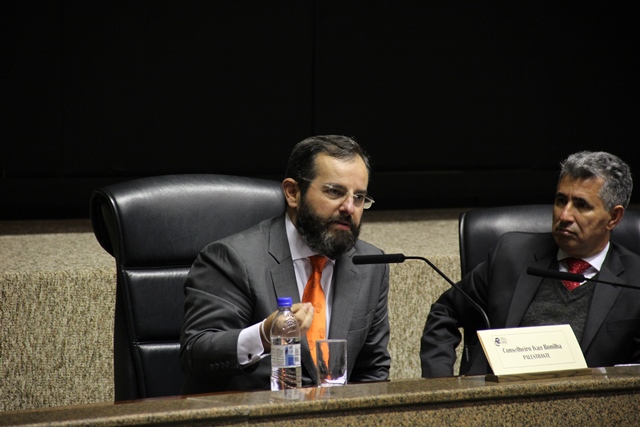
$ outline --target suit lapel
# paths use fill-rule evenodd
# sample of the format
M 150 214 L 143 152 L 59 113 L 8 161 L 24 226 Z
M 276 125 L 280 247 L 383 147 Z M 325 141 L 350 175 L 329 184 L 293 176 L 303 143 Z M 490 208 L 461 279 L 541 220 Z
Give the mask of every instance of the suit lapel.
M 528 261 L 526 260 L 521 266 L 521 272 L 518 277 L 505 325 L 507 328 L 520 326 L 522 319 L 536 294 L 543 279 L 526 273 L 527 267 L 534 267 L 547 270 L 553 261 L 556 254 L 556 249 L 549 250 L 547 244 L 545 249 L 534 251 L 532 258 Z
M 605 284 L 596 284 L 580 345 L 584 354 L 591 344 L 596 334 L 603 324 L 623 288 L 613 286 Z M 625 282 L 619 277 L 625 270 L 616 250 L 612 246 L 601 270 L 596 278 L 604 281 L 624 284 Z
M 294 304 L 300 302 L 300 297 L 291 258 L 291 251 L 287 240 L 284 217 L 280 216 L 272 222 L 269 233 L 269 252 L 276 262 L 271 271 L 271 278 L 276 297 L 291 297 Z M 308 376 L 317 384 L 318 380 L 314 363 L 311 357 L 307 340 L 304 334 L 301 338 L 301 351 L 302 365 Z
M 358 278 L 357 272 L 350 259 L 351 256 L 354 252 L 353 248 L 350 252 L 340 257 L 336 261 L 333 279 L 333 293 L 330 326 L 328 338 L 333 338 L 346 339 L 354 310 L 353 303 L 358 300 L 358 296 L 360 292 L 361 281 Z
M 300 302 L 300 297 L 293 268 L 293 264 L 291 260 L 291 253 L 286 234 L 284 216 L 279 216 L 272 221 L 269 231 L 269 252 L 276 262 L 271 271 L 272 282 L 277 298 L 282 297 L 291 297 L 294 304 Z

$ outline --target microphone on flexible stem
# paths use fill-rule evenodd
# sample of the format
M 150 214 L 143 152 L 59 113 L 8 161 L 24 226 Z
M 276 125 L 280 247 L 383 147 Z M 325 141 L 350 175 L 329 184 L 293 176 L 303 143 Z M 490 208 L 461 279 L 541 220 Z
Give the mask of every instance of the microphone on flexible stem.
M 607 284 L 607 285 L 616 286 L 638 290 L 640 290 L 640 287 L 626 284 L 617 283 L 596 279 L 588 278 L 581 274 L 542 269 L 534 267 L 527 267 L 527 274 L 540 277 L 556 279 L 568 281 L 581 283 L 585 281 Z
M 489 320 L 486 313 L 479 304 L 475 301 L 461 289 L 447 276 L 430 261 L 427 258 L 415 256 L 406 256 L 400 253 L 394 254 L 364 255 L 357 255 L 352 257 L 352 262 L 357 265 L 364 264 L 375 264 L 398 263 L 402 263 L 408 259 L 417 259 L 425 262 L 451 285 L 455 289 L 463 295 L 483 316 L 487 329 L 491 329 Z

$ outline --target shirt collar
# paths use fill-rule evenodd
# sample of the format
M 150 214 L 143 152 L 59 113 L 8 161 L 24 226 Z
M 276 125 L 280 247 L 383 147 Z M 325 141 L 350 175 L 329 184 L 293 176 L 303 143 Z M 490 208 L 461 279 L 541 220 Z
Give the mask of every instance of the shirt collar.
M 608 242 L 604 249 L 598 253 L 590 257 L 582 258 L 589 263 L 593 267 L 598 271 L 600 271 L 605 259 L 610 246 L 610 242 Z M 559 262 L 570 256 L 561 249 L 558 250 L 557 259 Z

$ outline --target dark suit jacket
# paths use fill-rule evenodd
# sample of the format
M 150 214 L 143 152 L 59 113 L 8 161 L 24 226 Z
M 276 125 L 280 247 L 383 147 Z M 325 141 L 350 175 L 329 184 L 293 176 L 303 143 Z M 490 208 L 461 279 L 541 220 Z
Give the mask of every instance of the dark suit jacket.
M 239 334 L 242 329 L 261 321 L 277 310 L 277 297 L 291 296 L 294 303 L 300 301 L 290 250 L 286 236 L 284 215 L 262 222 L 253 228 L 213 243 L 204 248 L 192 266 L 185 284 L 185 314 L 181 337 L 180 355 L 182 368 L 187 378 L 183 392 L 187 394 L 217 391 L 270 389 L 270 356 L 248 367 L 240 367 L 237 357 L 237 343 Z M 359 240 L 354 249 L 336 260 L 333 278 L 334 286 L 329 338 L 347 339 L 348 380 L 357 382 L 383 380 L 389 378 L 390 358 L 387 348 L 390 331 L 387 308 L 389 270 L 387 265 L 354 265 L 350 258 L 356 254 L 381 254 L 380 249 Z M 302 340 L 302 369 L 303 385 L 317 384 L 317 376 L 305 336 Z
M 486 311 L 492 329 L 518 327 L 543 279 L 526 273 L 527 266 L 548 269 L 555 265 L 558 248 L 550 233 L 527 233 L 513 232 L 504 235 L 489 255 L 487 261 L 481 264 L 457 284 Z M 616 283 L 638 285 L 639 290 L 596 284 L 580 345 L 588 366 L 592 367 L 611 366 L 615 364 L 640 362 L 640 257 L 612 241 L 610 248 L 597 279 Z M 456 358 L 455 349 L 460 341 L 459 327 L 464 328 L 465 344 L 460 370 L 461 375 L 489 374 L 490 369 L 476 334 L 477 329 L 486 329 L 485 323 L 478 311 L 458 292 L 451 287 L 431 307 L 421 341 L 421 361 L 423 377 L 453 376 L 453 366 Z

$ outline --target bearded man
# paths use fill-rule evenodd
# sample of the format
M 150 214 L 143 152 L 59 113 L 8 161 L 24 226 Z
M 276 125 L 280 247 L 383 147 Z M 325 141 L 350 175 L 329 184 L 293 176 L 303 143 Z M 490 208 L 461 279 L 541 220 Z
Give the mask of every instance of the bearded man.
M 270 389 L 270 329 L 277 310 L 277 297 L 291 297 L 294 303 L 292 308 L 301 329 L 302 383 L 306 386 L 317 384 L 318 379 L 311 353 L 315 343 L 306 337 L 307 330 L 317 328 L 322 338 L 347 339 L 348 382 L 382 381 L 389 378 L 390 358 L 387 348 L 390 330 L 387 309 L 389 269 L 387 265 L 353 265 L 351 258 L 355 255 L 381 254 L 382 250 L 358 239 L 363 212 L 374 204 L 367 192 L 370 173 L 370 158 L 352 138 L 330 135 L 307 138 L 296 145 L 291 154 L 282 186 L 286 201 L 286 211 L 283 215 L 266 220 L 247 230 L 213 243 L 204 248 L 192 266 L 185 284 L 185 314 L 181 335 L 180 363 L 186 376 L 183 394 L 236 390 Z M 311 257 L 322 259 L 321 285 L 325 303 L 321 314 L 306 300 L 305 287 L 312 272 Z

